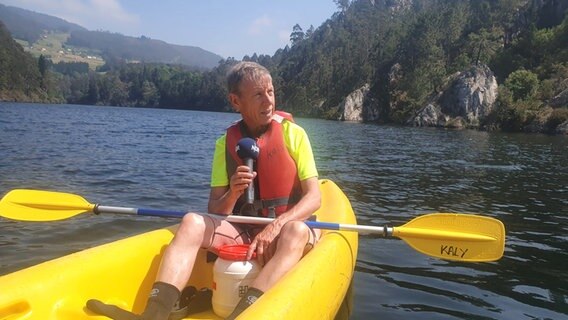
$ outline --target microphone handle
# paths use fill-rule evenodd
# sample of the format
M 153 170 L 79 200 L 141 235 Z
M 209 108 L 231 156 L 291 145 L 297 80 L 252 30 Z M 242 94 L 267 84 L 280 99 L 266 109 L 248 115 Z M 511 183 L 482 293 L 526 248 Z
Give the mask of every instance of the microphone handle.
M 250 183 L 245 192 L 245 200 L 247 204 L 253 204 L 254 202 L 255 193 L 254 186 L 254 181 Z M 249 169 L 252 174 L 253 171 L 253 159 L 251 158 L 245 158 L 244 161 L 245 164 Z

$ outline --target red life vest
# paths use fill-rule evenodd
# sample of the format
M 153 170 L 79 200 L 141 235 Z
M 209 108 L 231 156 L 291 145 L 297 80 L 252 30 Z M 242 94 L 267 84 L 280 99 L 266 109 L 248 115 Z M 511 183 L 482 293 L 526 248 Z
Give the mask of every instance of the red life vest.
M 282 122 L 286 119 L 293 122 L 292 114 L 277 111 L 274 116 L 266 132 L 255 140 L 260 150 L 259 155 L 255 162 L 255 170 L 257 174 L 255 181 L 255 196 L 254 211 L 256 215 L 260 215 L 274 217 L 286 211 L 301 198 L 301 187 L 295 162 L 288 152 L 285 143 Z M 238 165 L 243 165 L 243 162 L 236 153 L 235 148 L 240 139 L 247 136 L 243 121 L 242 120 L 227 128 L 226 145 L 226 161 L 227 173 L 230 178 Z M 241 196 L 234 209 L 234 213 L 239 213 L 244 203 L 244 196 Z

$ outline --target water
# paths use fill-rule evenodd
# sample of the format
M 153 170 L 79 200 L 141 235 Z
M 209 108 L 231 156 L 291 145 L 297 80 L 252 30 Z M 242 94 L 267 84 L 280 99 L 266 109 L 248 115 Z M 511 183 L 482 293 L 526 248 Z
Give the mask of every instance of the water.
M 504 258 L 496 262 L 486 263 L 447 262 L 419 254 L 402 241 L 367 235 L 361 236 L 354 285 L 352 319 L 394 319 L 404 317 L 417 319 L 568 319 L 568 284 L 566 269 L 568 254 L 568 137 L 392 127 L 297 118 L 310 136 L 321 177 L 333 179 L 349 196 L 361 225 L 401 225 L 415 217 L 430 212 L 479 213 L 502 220 L 507 228 L 507 241 Z M 206 211 L 210 166 L 215 140 L 238 115 L 232 114 L 163 110 L 81 106 L 61 106 L 0 103 L 0 195 L 14 188 L 30 188 L 76 193 L 95 203 L 116 206 Z M 39 223 L 19 222 L 0 219 L 0 275 L 50 259 L 126 236 L 172 224 L 177 220 L 137 217 L 81 215 L 64 221 Z

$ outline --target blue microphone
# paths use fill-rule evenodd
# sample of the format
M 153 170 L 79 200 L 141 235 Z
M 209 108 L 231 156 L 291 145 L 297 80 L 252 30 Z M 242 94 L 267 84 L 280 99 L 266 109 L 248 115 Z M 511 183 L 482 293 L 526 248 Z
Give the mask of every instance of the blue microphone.
M 249 138 L 243 138 L 238 141 L 235 150 L 238 156 L 242 159 L 244 163 L 249 169 L 252 174 L 253 171 L 253 163 L 258 157 L 260 150 L 256 143 L 255 139 Z M 250 183 L 245 193 L 245 200 L 247 204 L 253 204 L 254 200 L 254 183 Z

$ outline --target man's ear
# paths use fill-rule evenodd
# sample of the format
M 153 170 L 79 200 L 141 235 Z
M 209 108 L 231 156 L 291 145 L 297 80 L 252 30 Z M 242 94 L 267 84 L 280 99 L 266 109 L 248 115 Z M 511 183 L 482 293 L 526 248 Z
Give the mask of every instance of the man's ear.
M 233 108 L 236 112 L 240 112 L 240 103 L 238 95 L 233 93 L 229 93 L 229 97 L 228 97 L 231 104 Z

